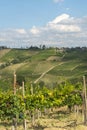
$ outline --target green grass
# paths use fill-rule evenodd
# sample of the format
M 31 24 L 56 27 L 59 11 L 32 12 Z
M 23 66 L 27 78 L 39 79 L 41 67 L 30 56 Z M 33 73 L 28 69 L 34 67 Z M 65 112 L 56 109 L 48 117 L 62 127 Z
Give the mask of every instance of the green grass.
M 77 49 L 72 50 L 68 49 L 68 51 L 66 50 L 57 52 L 57 54 L 55 53 L 55 49 L 53 48 L 50 49 L 42 50 L 33 51 L 35 50 L 23 49 L 17 49 L 1 50 L 0 53 L 1 54 L 0 61 L 1 66 L 0 67 L 0 78 L 1 80 L 8 79 L 12 79 L 14 70 L 15 70 L 17 74 L 23 76 L 29 81 L 34 81 L 38 79 L 44 72 L 45 74 L 37 81 L 39 82 L 43 81 L 46 84 L 52 84 L 56 82 L 58 83 L 63 81 L 66 80 L 81 79 L 83 75 L 87 75 L 87 62 L 86 58 L 87 54 L 87 50 Z M 52 68 L 51 70 L 49 69 Z
M 51 57 L 49 56 L 55 55 L 55 53 L 54 49 L 49 49 L 51 50 L 46 50 L 38 51 L 40 52 L 35 55 L 31 57 L 33 58 L 30 60 L 37 61 L 43 61 L 47 60 L 47 58 Z
M 27 50 L 23 49 L 25 50 L 21 49 L 13 49 L 11 50 L 2 57 L 1 57 L 0 61 L 4 62 L 16 60 L 14 59 L 18 60 L 17 59 L 21 62 L 26 61 L 28 59 L 29 61 L 32 56 L 33 55 L 34 55 L 38 52 L 35 52 Z

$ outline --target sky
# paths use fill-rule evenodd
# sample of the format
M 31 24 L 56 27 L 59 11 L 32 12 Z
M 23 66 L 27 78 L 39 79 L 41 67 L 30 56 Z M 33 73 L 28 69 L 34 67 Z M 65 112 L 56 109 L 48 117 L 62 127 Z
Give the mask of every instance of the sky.
M 82 47 L 87 46 L 87 0 L 0 0 L 0 46 L 15 47 L 26 47 L 35 46 L 46 45 L 47 47 L 51 46 L 56 47 L 54 46 L 61 47 L 78 47 L 78 46 Z

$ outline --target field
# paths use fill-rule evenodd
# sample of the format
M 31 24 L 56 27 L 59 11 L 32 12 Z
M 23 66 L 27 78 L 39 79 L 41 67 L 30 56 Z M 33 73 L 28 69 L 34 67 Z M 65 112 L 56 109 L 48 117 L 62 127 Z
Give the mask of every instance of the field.
M 14 116 L 18 116 L 18 125 L 18 130 L 23 130 L 23 120 L 26 116 L 27 126 L 27 130 L 82 130 L 86 130 L 87 128 L 84 124 L 83 111 L 82 107 L 83 105 L 83 100 L 82 96 L 83 88 L 83 75 L 87 76 L 87 62 L 86 58 L 87 54 L 87 48 L 63 48 L 55 50 L 55 48 L 39 49 L 34 49 L 4 49 L 0 50 L 0 105 L 0 118 L 3 119 L 0 123 L 0 129 L 3 130 L 12 130 L 12 118 L 13 118 L 17 119 L 17 117 Z M 15 95 L 13 94 L 14 78 L 14 71 L 16 75 L 16 82 L 15 86 L 17 90 L 17 94 Z M 23 82 L 24 80 L 25 90 L 25 95 L 24 97 L 22 93 Z M 22 117 L 20 120 L 20 113 L 22 113 Z M 73 110 L 69 110 L 69 108 L 73 108 Z M 26 108 L 26 113 L 25 111 Z M 33 113 L 34 115 L 31 114 Z
M 87 62 L 86 57 L 87 53 L 87 49 L 85 48 L 60 49 L 59 49 L 56 53 L 55 48 L 51 48 L 43 50 L 38 49 L 34 50 L 24 49 L 6 49 L 0 50 L 1 57 L 0 58 L 0 80 L 3 81 L 6 79 L 6 82 L 12 82 L 12 77 L 15 70 L 19 78 L 20 74 L 26 81 L 27 82 L 31 82 L 38 83 L 42 82 L 46 85 L 51 86 L 56 83 L 60 83 L 67 80 L 74 82 L 75 81 L 82 81 L 82 76 L 87 74 Z

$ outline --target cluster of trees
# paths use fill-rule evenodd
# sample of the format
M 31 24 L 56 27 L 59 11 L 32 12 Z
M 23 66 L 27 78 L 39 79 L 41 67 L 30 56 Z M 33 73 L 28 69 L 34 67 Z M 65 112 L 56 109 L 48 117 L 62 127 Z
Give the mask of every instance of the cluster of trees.
M 46 46 L 44 45 L 40 45 L 38 48 L 38 46 L 34 46 L 26 47 L 30 50 L 45 50 L 46 48 Z
M 61 50 L 67 50 L 65 51 L 69 50 L 73 51 L 74 50 L 84 50 L 82 51 L 87 50 L 87 47 L 48 47 L 51 48 L 55 48 L 59 50 L 63 49 Z M 32 44 L 29 48 L 28 46 L 23 48 L 21 47 L 17 49 L 25 49 L 35 50 L 39 50 L 39 49 L 43 50 L 48 48 L 44 43 L 43 45 L 41 44 L 38 46 L 32 46 Z M 9 48 L 10 47 L 4 46 L 0 46 L 0 50 Z M 18 48 L 14 48 L 16 49 Z
M 0 46 L 0 50 L 5 49 L 7 49 L 7 46 Z

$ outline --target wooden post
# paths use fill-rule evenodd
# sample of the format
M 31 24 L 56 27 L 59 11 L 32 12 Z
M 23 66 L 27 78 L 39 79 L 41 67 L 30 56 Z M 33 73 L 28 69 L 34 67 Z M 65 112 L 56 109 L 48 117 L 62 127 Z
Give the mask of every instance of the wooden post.
M 16 75 L 14 70 L 14 96 L 16 93 Z
M 27 130 L 26 123 L 26 119 L 25 116 L 23 122 L 24 130 Z M 23 80 L 22 85 L 23 97 L 23 99 L 25 95 L 24 82 Z M 26 115 L 26 107 L 24 110 L 24 114 Z
M 24 83 L 24 80 L 22 83 L 22 85 L 23 95 L 23 99 L 25 95 Z
M 32 112 L 32 125 L 34 126 L 35 119 L 34 112 L 33 110 Z M 31 82 L 31 95 L 33 95 L 33 84 Z
M 13 117 L 12 122 L 12 130 L 17 130 L 17 119 L 17 115 L 15 115 L 16 117 Z M 13 81 L 14 79 L 13 84 L 13 92 L 15 96 L 16 94 L 16 75 L 14 70 L 14 74 L 13 77 L 14 75 L 13 79 L 14 77 Z
M 31 82 L 31 95 L 33 95 L 33 86 Z
M 83 76 L 83 105 L 84 117 L 84 125 L 87 125 L 87 98 L 86 89 L 86 85 L 85 76 Z

